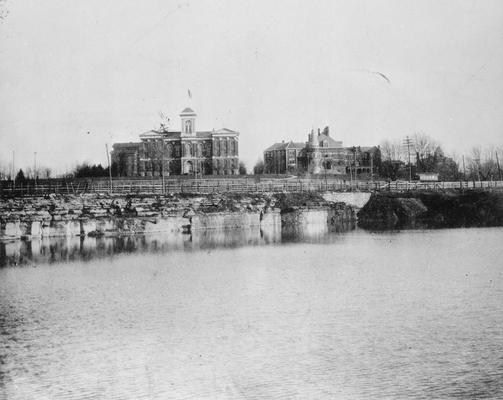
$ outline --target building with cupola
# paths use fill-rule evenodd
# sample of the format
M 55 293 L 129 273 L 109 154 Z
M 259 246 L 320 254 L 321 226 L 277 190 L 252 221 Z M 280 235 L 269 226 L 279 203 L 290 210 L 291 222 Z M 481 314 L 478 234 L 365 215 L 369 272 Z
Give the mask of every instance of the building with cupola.
M 226 128 L 207 130 L 197 130 L 196 117 L 196 112 L 190 108 L 185 108 L 180 114 L 180 130 L 172 130 L 169 126 L 161 125 L 159 129 L 150 130 L 139 135 L 140 142 L 128 143 L 117 143 L 113 145 L 112 158 L 112 164 L 118 176 L 143 177 L 153 177 L 175 175 L 237 175 L 239 168 L 239 132 Z
M 380 164 L 381 156 L 379 146 L 363 147 L 357 146 L 343 147 L 343 142 L 332 137 L 327 126 L 322 132 L 319 128 L 317 132 L 313 129 L 308 135 L 308 140 L 304 142 L 283 141 L 272 145 L 264 151 L 264 173 L 268 174 L 325 175 L 368 174 L 372 175 Z
M 334 140 L 330 135 L 328 127 L 321 132 L 319 128 L 316 133 L 314 129 L 309 133 L 307 142 L 301 142 L 297 143 L 292 141 L 288 142 L 275 143 L 264 151 L 264 172 L 271 174 L 318 174 L 322 173 L 335 174 L 344 174 L 346 167 L 346 150 L 342 145 L 342 141 Z

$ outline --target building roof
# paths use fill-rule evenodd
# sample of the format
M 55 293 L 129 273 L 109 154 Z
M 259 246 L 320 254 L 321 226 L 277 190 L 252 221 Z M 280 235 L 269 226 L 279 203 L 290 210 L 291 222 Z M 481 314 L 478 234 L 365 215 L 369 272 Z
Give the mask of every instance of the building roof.
M 153 130 L 150 130 L 139 135 L 140 139 L 148 139 L 171 138 L 179 138 L 182 136 L 180 131 L 173 131 Z M 214 135 L 239 135 L 239 133 L 235 131 L 225 128 L 223 128 L 216 131 L 197 131 L 195 135 L 196 138 L 210 138 Z M 193 135 L 186 135 L 183 137 L 189 137 Z
M 191 107 L 187 107 L 179 114 L 182 115 L 196 115 L 195 111 L 190 108 Z
M 155 130 L 150 130 L 141 134 L 138 136 L 142 139 L 149 138 L 159 138 L 164 137 L 162 138 L 179 137 L 180 135 L 180 131 L 175 131 Z
M 380 151 L 379 147 L 377 146 L 361 146 L 361 151 L 368 152 L 375 152 Z
M 211 138 L 212 135 L 212 131 L 199 131 L 197 132 L 196 133 L 196 137 L 209 138 Z
M 318 137 L 318 141 L 320 145 L 320 147 L 323 147 L 322 144 L 326 140 L 328 144 L 327 148 L 338 148 L 342 147 L 342 141 L 337 141 L 335 140 L 331 137 L 327 135 L 323 134 L 319 134 Z
M 216 135 L 227 134 L 238 134 L 238 132 L 231 130 L 227 128 L 220 128 L 222 129 L 214 130 L 213 129 L 212 134 L 218 134 Z
M 306 147 L 306 143 L 302 142 L 296 142 L 290 141 L 287 145 L 286 149 L 287 148 L 292 149 L 304 149 L 302 148 Z
M 120 143 L 114 143 L 112 147 L 113 147 L 113 149 L 138 147 L 141 144 L 138 142 L 124 142 Z
M 380 151 L 379 147 L 375 146 L 350 146 L 345 148 L 347 149 L 345 150 L 352 151 L 353 147 L 357 149 L 358 151 L 363 152 L 375 153 L 378 151 Z
M 306 145 L 305 143 L 297 142 L 289 141 L 291 142 L 286 142 L 276 143 L 271 146 L 264 151 L 267 151 L 281 150 L 290 149 L 303 149 Z

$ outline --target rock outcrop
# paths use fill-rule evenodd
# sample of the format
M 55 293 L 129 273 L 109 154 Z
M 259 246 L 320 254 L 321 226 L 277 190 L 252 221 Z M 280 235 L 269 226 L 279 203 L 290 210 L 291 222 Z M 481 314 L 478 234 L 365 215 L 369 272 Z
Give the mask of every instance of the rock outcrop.
M 329 224 L 341 220 L 355 219 L 355 213 L 352 207 L 324 200 L 320 195 L 312 193 L 288 194 L 261 193 L 242 195 L 235 194 L 198 196 L 190 195 L 143 196 L 112 196 L 92 194 L 69 196 L 57 196 L 13 198 L 0 202 L 0 239 L 6 240 L 28 237 L 75 236 L 96 236 L 159 232 L 181 232 L 200 229 L 209 229 L 275 226 L 279 227 L 296 218 L 289 216 L 301 213 L 324 213 L 320 218 Z
M 358 213 L 358 226 L 369 229 L 412 228 L 444 228 L 486 226 L 503 226 L 503 193 L 499 192 L 479 191 L 469 191 L 433 191 L 398 193 L 379 192 L 372 195 L 369 201 Z

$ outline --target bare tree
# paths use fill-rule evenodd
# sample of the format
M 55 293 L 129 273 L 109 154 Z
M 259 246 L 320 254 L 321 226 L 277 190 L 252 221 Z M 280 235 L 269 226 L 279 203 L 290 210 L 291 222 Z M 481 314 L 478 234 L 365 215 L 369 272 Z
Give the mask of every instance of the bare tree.
M 427 135 L 423 132 L 416 132 L 413 137 L 412 143 L 414 151 L 416 155 L 418 162 L 422 162 L 428 158 L 434 155 L 436 151 L 440 146 L 439 142 Z
M 160 139 L 148 143 L 148 147 L 147 151 L 151 158 L 152 164 L 152 175 L 156 175 L 154 173 L 154 169 L 158 169 L 159 173 L 162 178 L 162 182 L 163 194 L 165 190 L 165 164 L 166 148 L 166 144 L 164 140 Z
M 43 179 L 49 179 L 51 178 L 52 170 L 50 167 L 44 166 L 40 166 L 42 167 L 37 168 L 38 178 Z
M 496 160 L 496 147 L 491 145 L 483 149 L 481 157 L 480 172 L 482 180 L 490 180 L 497 179 L 498 175 L 498 166 Z
M 160 121 L 160 125 L 159 130 L 162 132 L 166 132 L 169 130 L 170 126 L 170 118 L 161 111 L 159 111 L 158 116 L 159 114 Z
M 262 159 L 258 159 L 253 169 L 253 171 L 255 175 L 264 174 L 264 162 Z
M 497 146 L 495 149 L 495 154 L 498 171 L 498 177 L 501 182 L 503 179 L 502 157 L 503 155 L 503 146 Z
M 404 153 L 402 145 L 399 140 L 385 140 L 381 142 L 380 147 L 383 160 L 390 161 L 403 161 Z
M 0 180 L 2 180 L 9 179 L 11 176 L 11 164 L 9 163 L 5 163 L 0 161 Z
M 32 167 L 29 166 L 24 169 L 24 175 L 26 179 L 34 179 L 34 171 Z
M 488 180 L 499 179 L 501 170 L 501 165 L 498 165 L 500 160 L 499 159 L 501 152 L 500 148 L 491 145 L 491 146 L 484 147 L 479 146 L 472 148 L 470 154 L 467 158 L 468 168 L 468 175 L 471 179 L 484 180 Z

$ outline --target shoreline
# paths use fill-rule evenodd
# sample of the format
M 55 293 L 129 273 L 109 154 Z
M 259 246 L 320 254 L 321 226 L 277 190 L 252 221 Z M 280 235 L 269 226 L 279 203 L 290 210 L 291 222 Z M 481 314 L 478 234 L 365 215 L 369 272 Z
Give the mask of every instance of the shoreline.
M 91 237 L 157 233 L 185 233 L 198 230 L 258 227 L 262 229 L 269 228 L 280 229 L 285 226 L 303 226 L 317 224 L 333 225 L 344 222 L 356 222 L 356 207 L 336 200 L 332 194 L 327 201 L 320 193 L 262 193 L 250 195 L 238 195 L 234 194 L 220 195 L 114 196 L 103 195 L 55 196 L 10 199 L 0 205 L 0 241 L 26 239 L 42 237 L 60 237 L 87 236 Z
M 360 228 L 374 230 L 420 228 L 443 228 L 485 226 L 503 226 L 503 193 L 498 191 L 447 190 L 441 191 L 377 192 L 312 192 L 225 194 L 111 195 L 103 194 L 57 195 L 12 198 L 0 203 L 0 241 L 50 237 L 93 237 L 159 233 L 188 233 L 200 230 L 246 228 L 272 229 L 290 231 L 308 226 L 335 227 L 343 223 L 357 223 Z
M 385 192 L 373 193 L 368 202 L 358 211 L 358 223 L 361 228 L 378 230 L 412 228 L 424 228 L 428 229 L 478 227 L 492 227 L 503 226 L 503 192 L 471 190 L 463 191 L 448 190 L 450 191 L 425 191 L 398 193 L 394 192 Z

